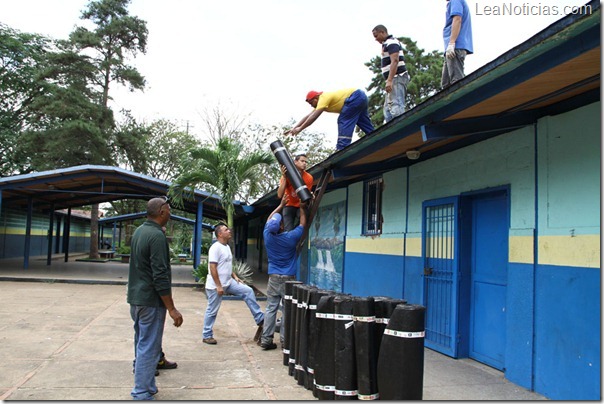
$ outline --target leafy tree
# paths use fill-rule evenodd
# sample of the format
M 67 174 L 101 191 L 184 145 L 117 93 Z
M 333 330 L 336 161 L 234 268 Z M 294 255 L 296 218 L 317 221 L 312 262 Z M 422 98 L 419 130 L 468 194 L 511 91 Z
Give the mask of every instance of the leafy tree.
M 108 106 L 110 86 L 114 83 L 122 85 L 128 85 L 131 91 L 145 89 L 145 80 L 135 67 L 130 66 L 126 62 L 128 55 L 135 57 L 138 53 L 146 53 L 148 32 L 145 21 L 129 15 L 127 8 L 131 0 L 99 0 L 90 2 L 87 9 L 82 12 L 81 18 L 92 22 L 95 26 L 94 30 L 90 30 L 84 27 L 77 27 L 70 35 L 69 40 L 80 55 L 87 55 L 94 72 L 94 77 L 91 84 L 100 90 L 101 95 L 100 106 L 106 110 Z M 90 258 L 98 258 L 98 204 L 92 205 L 90 252 Z M 108 139 L 114 123 L 103 114 L 98 124 L 101 131 Z
M 36 121 L 31 119 L 31 111 L 29 107 L 35 98 L 44 93 L 45 84 L 40 75 L 40 66 L 44 66 L 44 61 L 51 46 L 51 41 L 47 38 L 37 35 L 20 32 L 0 23 L 0 94 L 3 94 L 0 98 L 0 176 L 6 176 L 31 171 L 28 165 L 26 156 L 18 153 L 19 137 L 22 130 L 33 127 Z
M 34 97 L 29 107 L 33 120 L 37 122 L 36 127 L 25 130 L 20 139 L 19 151 L 29 158 L 28 162 L 35 170 L 42 170 L 60 168 L 81 164 L 112 164 L 111 150 L 104 133 L 99 126 L 99 121 L 113 121 L 112 112 L 98 104 L 99 94 L 87 85 L 94 73 L 85 59 L 69 50 L 64 50 L 60 52 L 47 54 L 45 66 L 39 73 L 45 88 L 43 94 Z
M 157 120 L 150 123 L 139 123 L 131 116 L 129 112 L 125 111 L 125 121 L 117 125 L 116 136 L 116 149 L 119 165 L 139 173 L 168 181 L 172 181 L 180 168 L 181 161 L 188 155 L 188 150 L 196 146 L 196 141 L 193 136 L 178 129 L 177 125 L 167 120 Z M 115 215 L 139 212 L 145 210 L 145 202 L 140 200 L 128 199 L 112 202 L 111 213 Z M 128 246 L 134 226 L 126 226 L 125 242 Z M 186 232 L 189 225 L 179 224 L 175 227 L 181 232 Z M 174 234 L 174 222 L 170 221 L 168 228 L 171 234 Z M 184 211 L 181 215 L 188 216 Z
M 136 172 L 171 182 L 177 174 L 181 162 L 188 154 L 188 150 L 197 146 L 197 141 L 193 136 L 179 129 L 177 125 L 167 120 L 161 119 L 148 123 L 139 123 L 126 111 L 126 120 L 118 126 L 116 133 L 116 149 L 119 155 L 118 160 L 123 166 Z
M 232 227 L 234 223 L 234 206 L 232 202 L 240 197 L 242 189 L 247 189 L 252 194 L 257 193 L 258 166 L 271 164 L 273 158 L 268 152 L 260 151 L 245 153 L 243 145 L 229 136 L 224 136 L 216 140 L 214 147 L 202 146 L 191 150 L 189 162 L 183 165 L 179 175 L 170 188 L 169 194 L 177 206 L 182 203 L 183 198 L 192 198 L 194 189 L 201 188 L 208 192 L 216 193 L 221 199 L 221 203 L 227 214 L 227 226 Z
M 429 53 L 424 53 L 424 50 L 419 48 L 416 42 L 407 37 L 400 37 L 399 39 L 404 47 L 405 63 L 411 79 L 408 85 L 406 97 L 407 109 L 411 109 L 439 91 L 442 71 L 443 53 L 435 50 Z M 369 92 L 373 91 L 369 97 L 369 111 L 371 119 L 376 127 L 381 126 L 384 120 L 383 113 L 383 107 L 385 96 L 385 80 L 382 75 L 381 70 L 381 59 L 379 55 L 364 64 L 376 75 L 367 88 Z

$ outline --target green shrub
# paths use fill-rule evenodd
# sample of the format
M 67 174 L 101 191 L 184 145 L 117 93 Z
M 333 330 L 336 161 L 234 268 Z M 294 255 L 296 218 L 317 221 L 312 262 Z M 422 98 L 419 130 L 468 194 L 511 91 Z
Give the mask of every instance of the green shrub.
M 203 285 L 205 284 L 208 273 L 208 266 L 207 262 L 202 261 L 199 265 L 192 270 L 192 275 L 196 278 L 198 283 Z
M 252 277 L 253 271 L 251 267 L 245 262 L 239 260 L 235 260 L 232 267 L 233 271 L 237 276 L 241 280 L 247 285 L 252 285 L 253 281 Z

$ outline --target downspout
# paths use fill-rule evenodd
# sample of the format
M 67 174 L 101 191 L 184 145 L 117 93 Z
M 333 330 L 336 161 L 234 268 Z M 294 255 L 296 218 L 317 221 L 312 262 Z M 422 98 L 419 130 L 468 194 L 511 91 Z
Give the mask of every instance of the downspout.
M 405 281 L 406 275 L 407 253 L 407 241 L 408 229 L 409 207 L 409 192 L 410 184 L 409 186 L 410 178 L 410 165 L 406 169 L 406 184 L 405 207 L 405 228 L 403 240 L 403 268 L 402 287 L 402 291 L 401 295 L 404 300 L 405 297 Z
M 538 133 L 538 122 L 533 123 L 534 135 L 534 160 L 535 164 L 534 175 L 534 187 L 535 191 L 534 198 L 535 224 L 533 234 L 533 261 L 532 308 L 532 337 L 531 390 L 534 391 L 535 383 L 536 351 L 535 348 L 536 337 L 535 333 L 536 321 L 536 293 L 537 289 L 536 284 L 537 279 L 538 257 L 539 218 L 539 185 L 538 176 L 539 172 Z

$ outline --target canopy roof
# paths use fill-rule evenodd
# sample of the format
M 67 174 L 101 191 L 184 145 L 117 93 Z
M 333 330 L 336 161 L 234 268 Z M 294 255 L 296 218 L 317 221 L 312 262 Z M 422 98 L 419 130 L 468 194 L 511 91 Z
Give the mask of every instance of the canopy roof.
M 46 171 L 0 178 L 0 198 L 2 205 L 15 207 L 23 209 L 27 207 L 29 198 L 32 198 L 34 207 L 43 211 L 71 208 L 125 199 L 135 199 L 148 200 L 153 197 L 166 195 L 172 183 L 116 167 L 91 165 L 83 165 L 68 168 Z M 194 190 L 194 200 L 185 201 L 182 210 L 193 214 L 197 213 L 198 203 L 203 203 L 203 218 L 223 220 L 226 216 L 219 197 L 202 191 Z

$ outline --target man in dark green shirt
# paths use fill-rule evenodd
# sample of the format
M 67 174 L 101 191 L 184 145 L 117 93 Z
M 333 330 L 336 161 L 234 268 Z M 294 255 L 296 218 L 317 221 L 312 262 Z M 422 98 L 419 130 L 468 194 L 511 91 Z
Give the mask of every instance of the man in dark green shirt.
M 166 198 L 152 198 L 147 205 L 147 221 L 136 230 L 132 238 L 127 297 L 127 301 L 130 305 L 130 311 L 134 324 L 135 366 L 134 387 L 130 395 L 136 400 L 151 400 L 158 390 L 155 381 L 155 371 L 160 358 L 164 325 L 167 311 L 177 328 L 183 323 L 182 315 L 175 307 L 171 294 L 171 272 L 169 246 L 162 227 L 166 225 L 170 217 L 170 207 Z

